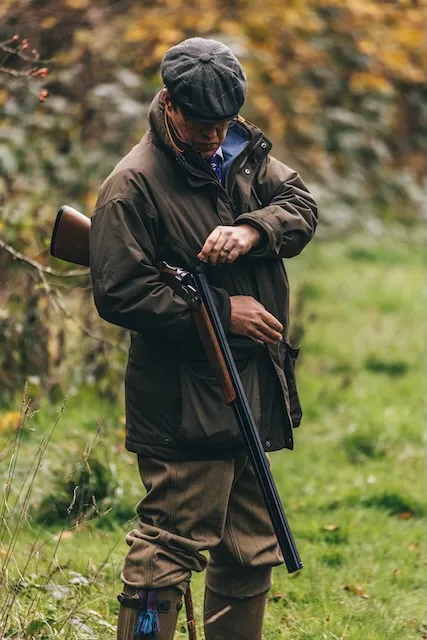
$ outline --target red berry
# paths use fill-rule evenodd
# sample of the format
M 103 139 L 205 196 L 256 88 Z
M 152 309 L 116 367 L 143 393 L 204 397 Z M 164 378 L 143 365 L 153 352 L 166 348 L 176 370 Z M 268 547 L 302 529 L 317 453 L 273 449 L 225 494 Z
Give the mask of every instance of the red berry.
M 49 92 L 45 89 L 41 91 L 38 98 L 40 102 L 45 102 L 46 98 L 49 96 Z

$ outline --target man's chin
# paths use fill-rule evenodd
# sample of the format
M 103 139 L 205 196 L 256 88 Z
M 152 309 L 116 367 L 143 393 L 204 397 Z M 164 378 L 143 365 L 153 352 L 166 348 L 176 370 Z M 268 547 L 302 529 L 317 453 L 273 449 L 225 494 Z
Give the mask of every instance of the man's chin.
M 196 147 L 196 150 L 202 155 L 203 159 L 208 160 L 216 153 L 219 147 L 215 145 L 215 147 L 208 148 Z

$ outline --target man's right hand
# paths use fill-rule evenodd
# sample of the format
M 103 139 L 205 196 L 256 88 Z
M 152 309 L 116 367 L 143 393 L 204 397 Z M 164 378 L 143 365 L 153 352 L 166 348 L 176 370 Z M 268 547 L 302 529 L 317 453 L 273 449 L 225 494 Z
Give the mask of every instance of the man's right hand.
M 242 335 L 263 343 L 274 344 L 282 341 L 282 335 L 283 325 L 270 313 L 265 308 L 261 303 L 251 296 L 236 295 L 230 297 L 231 309 L 230 331 L 235 334 Z

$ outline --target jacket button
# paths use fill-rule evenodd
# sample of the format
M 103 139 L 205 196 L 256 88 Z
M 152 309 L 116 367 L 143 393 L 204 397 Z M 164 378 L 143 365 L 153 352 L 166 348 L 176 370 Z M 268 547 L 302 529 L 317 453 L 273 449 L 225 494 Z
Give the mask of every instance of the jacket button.
M 271 443 L 268 439 L 265 443 L 265 446 L 269 448 L 270 446 L 271 448 Z
M 267 146 L 268 145 L 264 142 L 261 143 L 261 148 L 265 149 Z
M 244 170 L 247 175 L 248 175 L 252 172 L 250 170 L 246 168 L 245 170 Z

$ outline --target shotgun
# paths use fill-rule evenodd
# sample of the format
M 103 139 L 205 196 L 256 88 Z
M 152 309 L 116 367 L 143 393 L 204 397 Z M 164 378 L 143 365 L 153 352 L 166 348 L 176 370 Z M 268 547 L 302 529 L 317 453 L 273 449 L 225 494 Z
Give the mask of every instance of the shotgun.
M 178 267 L 171 266 L 164 262 L 160 262 L 156 265 L 164 282 L 171 287 L 189 304 L 196 327 L 208 358 L 223 392 L 224 402 L 228 405 L 232 406 L 268 512 L 289 574 L 298 571 L 303 566 L 278 493 L 263 446 L 234 361 L 222 324 L 215 306 L 204 270 L 204 266 L 201 262 L 192 273 Z M 89 266 L 89 243 L 90 219 L 69 206 L 62 206 L 58 213 L 51 241 L 51 255 L 72 262 L 85 266 Z

